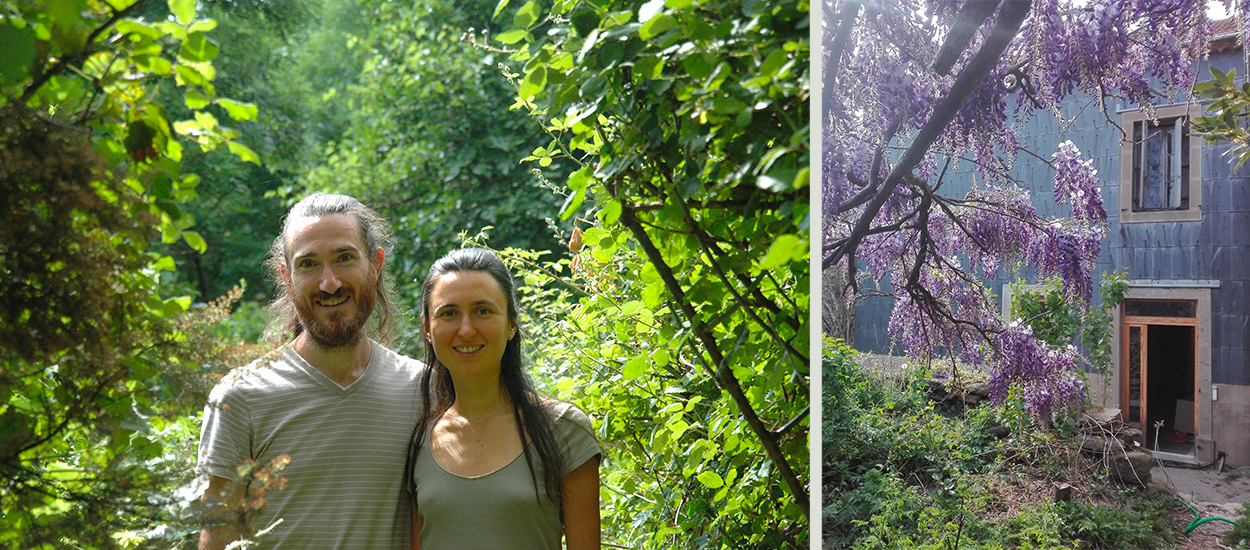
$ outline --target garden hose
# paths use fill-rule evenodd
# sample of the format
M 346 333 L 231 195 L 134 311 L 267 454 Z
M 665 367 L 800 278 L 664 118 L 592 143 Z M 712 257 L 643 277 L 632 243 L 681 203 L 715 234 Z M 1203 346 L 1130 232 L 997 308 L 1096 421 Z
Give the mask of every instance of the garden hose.
M 1174 497 L 1187 506 L 1194 514 L 1195 518 L 1187 527 L 1184 532 L 1187 535 L 1194 529 L 1204 523 L 1215 520 L 1223 521 L 1231 524 L 1237 526 L 1237 522 L 1221 517 L 1216 517 L 1214 516 L 1202 518 L 1197 510 L 1191 505 L 1178 496 Z

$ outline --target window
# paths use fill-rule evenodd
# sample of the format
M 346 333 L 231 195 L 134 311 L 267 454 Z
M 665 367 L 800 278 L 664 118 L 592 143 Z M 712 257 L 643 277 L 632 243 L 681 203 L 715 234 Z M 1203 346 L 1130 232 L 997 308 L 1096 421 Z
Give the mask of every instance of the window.
M 1200 139 L 1190 134 L 1188 120 L 1199 113 L 1200 108 L 1183 105 L 1158 109 L 1153 120 L 1143 111 L 1130 111 L 1122 115 L 1123 128 L 1128 138 L 1121 146 L 1120 222 L 1124 223 L 1166 221 L 1200 220 L 1201 171 L 1200 167 L 1201 145 Z
M 1134 212 L 1165 210 L 1183 210 L 1189 207 L 1188 125 L 1184 116 L 1154 121 L 1142 120 L 1133 122 L 1133 144 L 1134 152 L 1132 200 L 1132 208 Z

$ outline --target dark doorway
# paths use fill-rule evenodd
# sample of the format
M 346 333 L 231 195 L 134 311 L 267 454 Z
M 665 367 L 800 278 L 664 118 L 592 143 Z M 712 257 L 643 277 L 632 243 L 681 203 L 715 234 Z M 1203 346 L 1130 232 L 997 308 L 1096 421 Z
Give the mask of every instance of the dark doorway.
M 1192 454 L 1194 437 L 1195 361 L 1195 326 L 1148 325 L 1147 372 L 1147 404 L 1145 434 L 1149 448 L 1165 452 Z M 1157 431 L 1155 427 L 1158 422 L 1162 425 Z

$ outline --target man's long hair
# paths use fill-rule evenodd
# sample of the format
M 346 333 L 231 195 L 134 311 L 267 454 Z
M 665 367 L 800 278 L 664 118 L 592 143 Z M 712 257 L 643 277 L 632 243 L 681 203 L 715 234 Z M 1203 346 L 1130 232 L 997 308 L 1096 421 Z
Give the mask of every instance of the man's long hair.
M 283 267 L 290 271 L 289 233 L 291 220 L 301 218 L 319 219 L 334 215 L 342 214 L 350 216 L 356 220 L 363 240 L 367 248 L 364 252 L 371 264 L 376 261 L 375 252 L 378 247 L 383 249 L 385 257 L 390 257 L 394 242 L 389 224 L 376 212 L 356 199 L 345 195 L 314 193 L 295 204 L 283 221 L 281 233 L 274 239 L 265 263 L 270 277 L 277 287 L 277 295 L 269 307 L 269 320 L 264 339 L 273 343 L 287 342 L 303 333 L 304 328 L 298 316 L 290 289 L 282 275 Z M 393 339 L 390 323 L 393 316 L 393 305 L 396 301 L 389 291 L 387 269 L 381 269 L 376 280 L 376 303 L 374 319 L 376 324 L 370 335 L 377 341 L 389 347 Z
M 564 462 L 552 432 L 552 421 L 524 370 L 521 351 L 522 331 L 518 325 L 519 309 L 514 282 L 510 272 L 492 251 L 479 248 L 467 248 L 452 251 L 434 263 L 422 285 L 422 322 L 424 327 L 430 318 L 431 295 L 433 286 L 442 275 L 453 272 L 486 272 L 498 283 L 506 298 L 508 322 L 517 327 L 516 335 L 507 342 L 501 362 L 500 388 L 513 407 L 513 414 L 520 436 L 525 459 L 535 483 L 536 495 L 539 487 L 544 486 L 548 496 L 562 514 L 562 473 Z M 411 492 L 413 488 L 413 473 L 418 453 L 433 422 L 448 410 L 455 400 L 455 388 L 447 367 L 439 361 L 432 343 L 427 341 L 425 346 L 427 367 L 420 376 L 421 412 L 410 443 L 405 474 L 405 487 Z M 540 485 L 534 461 L 536 457 L 541 465 L 542 481 Z M 532 456 L 529 441 L 532 441 L 537 457 Z

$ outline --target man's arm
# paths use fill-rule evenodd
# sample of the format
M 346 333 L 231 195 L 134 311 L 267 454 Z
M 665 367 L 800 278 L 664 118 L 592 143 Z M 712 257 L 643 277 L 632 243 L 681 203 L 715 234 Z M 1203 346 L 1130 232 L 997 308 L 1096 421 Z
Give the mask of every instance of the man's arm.
M 597 550 L 601 548 L 600 504 L 599 499 L 599 456 L 594 456 L 572 471 L 563 478 L 563 502 L 564 528 L 567 550 Z
M 246 489 L 246 485 L 241 484 L 231 489 L 232 481 L 223 477 L 209 475 L 209 487 L 200 500 L 205 504 L 205 528 L 201 531 L 198 550 L 222 550 L 226 545 L 239 539 L 242 535 L 238 529 L 238 516 Z M 223 494 L 228 490 L 230 494 Z

